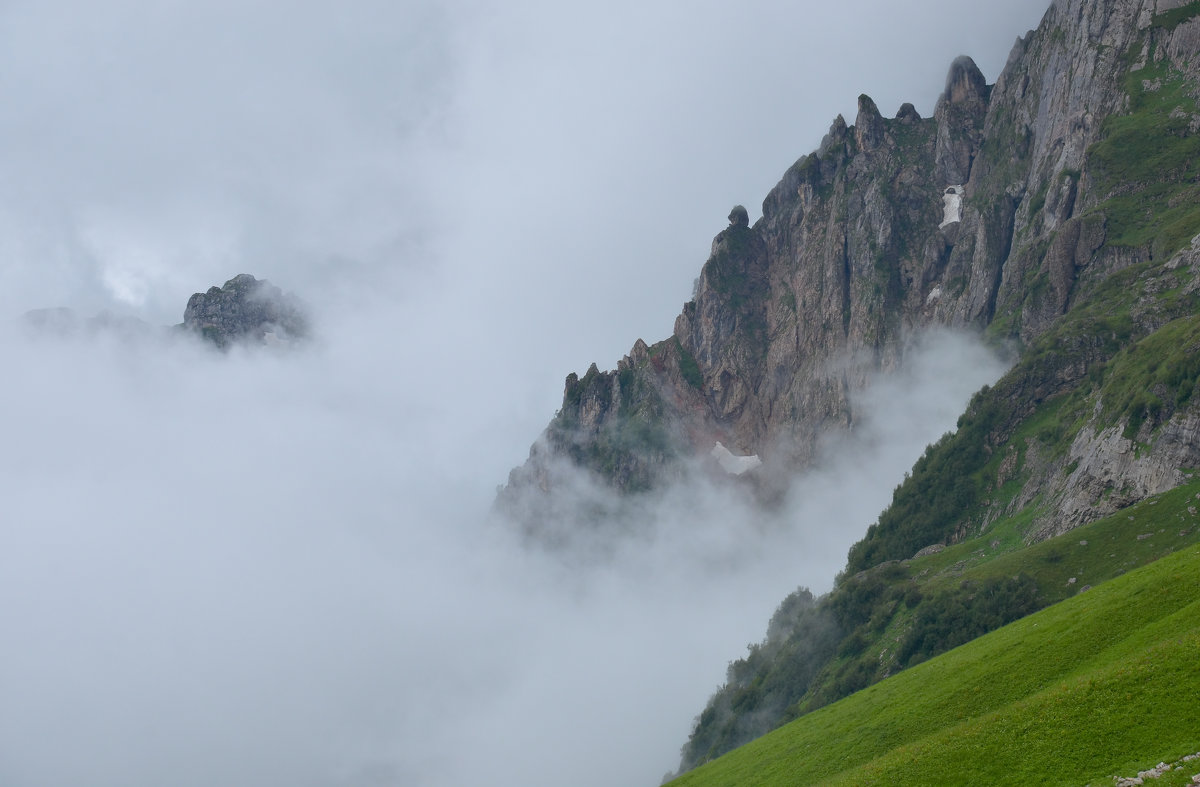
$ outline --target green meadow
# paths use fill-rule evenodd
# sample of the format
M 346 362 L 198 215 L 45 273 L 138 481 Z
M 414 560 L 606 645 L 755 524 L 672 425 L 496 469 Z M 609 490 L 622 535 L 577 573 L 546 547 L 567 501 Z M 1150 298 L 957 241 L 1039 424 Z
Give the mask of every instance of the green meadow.
M 1114 776 L 1131 776 L 1162 761 L 1173 762 L 1200 749 L 1200 547 L 1185 536 L 1175 552 L 1069 598 L 805 716 L 672 782 L 677 787 L 828 785 L 1112 785 Z M 1108 561 L 1117 521 L 1132 523 L 1124 512 L 1064 537 L 1103 548 L 1092 552 Z M 1162 536 L 1180 533 L 1175 511 L 1152 523 L 1151 506 L 1141 506 L 1135 523 Z M 1197 760 L 1151 784 L 1187 784 L 1200 767 Z

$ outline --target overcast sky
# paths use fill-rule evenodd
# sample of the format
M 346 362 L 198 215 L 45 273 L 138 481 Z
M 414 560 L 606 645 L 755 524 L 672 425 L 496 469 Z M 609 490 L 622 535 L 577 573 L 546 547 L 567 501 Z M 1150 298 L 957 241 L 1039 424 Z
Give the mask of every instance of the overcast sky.
M 906 100 L 930 114 L 952 58 L 968 52 L 993 82 L 1017 36 L 1038 24 L 1044 2 L 673 3 L 307 2 L 6 2 L 0 5 L 0 356 L 9 379 L 0 395 L 0 626 L 10 644 L 0 656 L 0 781 L 6 785 L 311 784 L 652 784 L 675 763 L 692 718 L 786 593 L 801 583 L 823 590 L 923 445 L 951 426 L 968 394 L 1000 369 L 967 340 L 943 337 L 914 361 L 917 373 L 887 395 L 912 407 L 912 431 L 881 423 L 843 451 L 816 492 L 752 539 L 736 505 L 711 499 L 707 520 L 666 512 L 652 542 L 626 546 L 615 561 L 580 572 L 520 548 L 484 522 L 492 494 L 559 406 L 566 373 L 614 365 L 637 338 L 664 339 L 733 203 L 744 203 L 754 218 L 767 191 L 865 91 L 890 115 Z M 65 305 L 90 313 L 106 309 L 160 324 L 179 323 L 188 296 L 243 271 L 267 278 L 313 304 L 320 339 L 300 354 L 215 357 L 183 345 L 125 347 L 107 340 L 33 344 L 7 322 L 29 308 Z M 921 384 L 951 378 L 952 390 Z

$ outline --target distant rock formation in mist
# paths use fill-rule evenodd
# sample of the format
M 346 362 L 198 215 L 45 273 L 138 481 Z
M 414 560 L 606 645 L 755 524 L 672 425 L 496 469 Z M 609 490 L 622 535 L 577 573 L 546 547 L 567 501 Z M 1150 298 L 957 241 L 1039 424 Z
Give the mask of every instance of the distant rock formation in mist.
M 204 293 L 196 293 L 191 296 L 186 306 L 182 328 L 195 333 L 221 347 L 245 341 L 266 344 L 286 343 L 309 336 L 309 321 L 301 302 L 294 296 L 286 293 L 266 280 L 259 280 L 249 274 L 238 274 L 219 288 L 214 286 Z
M 63 338 L 74 336 L 108 333 L 128 338 L 144 337 L 153 333 L 154 329 L 151 325 L 137 318 L 126 315 L 118 315 L 106 310 L 90 317 L 84 317 L 66 306 L 29 310 L 22 315 L 22 322 L 25 328 L 33 334 Z
M 299 299 L 264 280 L 259 280 L 249 274 L 238 274 L 220 287 L 210 287 L 206 293 L 194 293 L 187 302 L 183 322 L 170 328 L 153 326 L 137 318 L 104 311 L 87 318 L 66 307 L 39 308 L 25 312 L 20 320 L 27 332 L 40 337 L 67 338 L 105 335 L 134 340 L 172 332 L 190 333 L 223 349 L 238 344 L 283 345 L 308 337 L 310 333 L 310 323 L 306 307 Z

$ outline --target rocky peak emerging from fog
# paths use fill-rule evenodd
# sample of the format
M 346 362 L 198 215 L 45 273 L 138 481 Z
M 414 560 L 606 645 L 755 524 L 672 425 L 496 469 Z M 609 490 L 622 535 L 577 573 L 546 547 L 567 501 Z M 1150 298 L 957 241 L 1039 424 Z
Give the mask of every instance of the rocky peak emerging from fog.
M 287 342 L 307 336 L 309 328 L 304 310 L 299 300 L 265 280 L 259 280 L 248 274 L 239 274 L 226 282 L 222 287 L 211 287 L 206 293 L 195 293 L 190 297 L 185 310 L 183 328 L 197 333 L 221 347 L 240 341 L 267 343 Z
M 206 293 L 194 293 L 187 302 L 183 322 L 172 329 L 192 333 L 223 349 L 235 343 L 266 344 L 285 344 L 308 336 L 310 329 L 306 308 L 300 300 L 268 282 L 247 274 L 238 274 L 220 287 L 210 287 Z M 21 323 L 34 336 L 60 338 L 107 336 L 127 340 L 138 340 L 154 337 L 169 329 L 151 325 L 137 318 L 105 311 L 87 318 L 66 306 L 31 310 L 23 314 Z
M 851 394 L 903 362 L 914 335 L 934 326 L 986 331 L 996 341 L 1027 348 L 1072 309 L 1089 303 L 1114 273 L 1146 261 L 1170 258 L 1200 230 L 1193 138 L 1199 134 L 1200 4 L 1169 0 L 1056 0 L 1036 30 L 1017 41 L 1004 70 L 992 86 L 968 56 L 953 61 L 931 118 L 922 118 L 909 103 L 888 119 L 869 96 L 861 96 L 853 127 L 839 115 L 816 151 L 797 160 L 762 202 L 762 218 L 753 224 L 735 207 L 728 227 L 716 235 L 693 296 L 675 320 L 673 335 L 657 344 L 639 342 L 613 373 L 596 369 L 568 378 L 562 409 L 500 497 L 523 517 L 553 495 L 559 459 L 622 491 L 650 488 L 709 454 L 718 442 L 738 456 L 759 456 L 764 464 L 748 474 L 761 482 L 811 464 L 822 436 L 855 424 Z

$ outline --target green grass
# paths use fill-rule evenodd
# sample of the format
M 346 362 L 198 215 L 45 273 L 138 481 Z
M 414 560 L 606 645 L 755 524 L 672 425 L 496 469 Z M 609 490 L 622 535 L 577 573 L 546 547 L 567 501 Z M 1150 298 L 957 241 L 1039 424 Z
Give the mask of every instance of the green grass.
M 1037 500 L 1012 516 L 998 520 L 984 534 L 928 556 L 906 561 L 900 574 L 907 582 L 893 580 L 866 615 L 882 615 L 877 624 L 860 629 L 861 647 L 849 657 L 833 663 L 797 706 L 792 718 L 848 693 L 837 691 L 837 682 L 849 674 L 867 678 L 853 689 L 872 681 L 866 670 L 880 678 L 911 665 L 1020 616 L 1074 596 L 1085 587 L 1097 585 L 1188 546 L 1200 544 L 1200 480 L 1193 479 L 1179 487 L 1059 536 L 1028 546 L 1027 541 L 1034 514 L 1041 510 Z
M 804 717 L 671 782 L 679 787 L 829 784 L 1111 784 L 1112 775 L 1131 775 L 1162 760 L 1171 761 L 1200 748 L 1200 555 L 1200 553 L 1194 545 L 1021 620 Z
M 679 356 L 678 367 L 684 381 L 697 390 L 703 390 L 704 384 L 703 375 L 695 358 L 682 344 L 677 337 L 674 337 L 674 343 Z
M 1128 418 L 1125 436 L 1132 439 L 1146 419 L 1156 420 L 1189 403 L 1200 375 L 1200 316 L 1193 315 L 1175 320 L 1139 342 L 1131 345 L 1117 354 L 1109 365 L 1101 393 L 1108 416 Z
M 1200 543 L 1200 480 L 1192 478 L 1183 485 L 1053 539 L 1028 545 L 1033 516 L 1043 510 L 1039 498 L 1014 514 L 994 522 L 982 535 L 926 557 L 884 564 L 860 575 L 844 578 L 839 588 L 819 602 L 811 619 L 789 631 L 784 614 L 775 638 L 752 647 L 748 656 L 731 664 L 729 681 L 710 701 L 685 751 L 685 761 L 697 765 L 779 725 L 813 711 L 1023 615 L 1029 614 L 1178 550 Z M 720 720 L 733 709 L 757 714 L 755 724 Z

